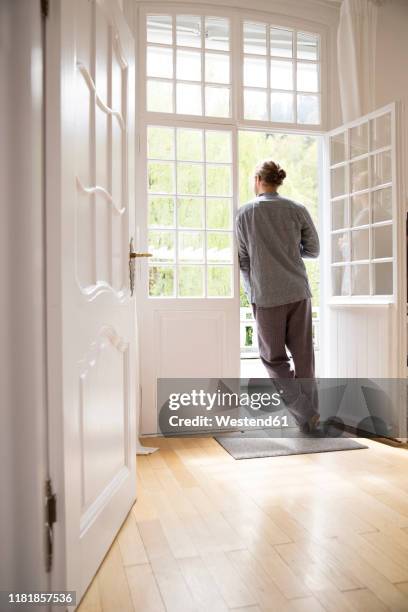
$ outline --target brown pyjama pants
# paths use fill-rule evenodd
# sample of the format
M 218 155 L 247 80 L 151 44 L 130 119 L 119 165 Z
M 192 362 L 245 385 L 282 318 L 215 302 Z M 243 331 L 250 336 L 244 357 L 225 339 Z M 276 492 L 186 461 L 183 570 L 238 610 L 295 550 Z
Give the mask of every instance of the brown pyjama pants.
M 318 414 L 318 399 L 315 378 L 315 364 L 312 329 L 312 307 L 310 298 L 295 302 L 271 307 L 258 307 L 252 303 L 253 310 L 257 325 L 258 341 L 260 357 L 271 379 L 311 379 L 292 382 L 281 380 L 279 384 L 283 389 L 282 398 L 298 423 L 302 424 L 310 419 L 314 414 Z M 291 369 L 290 357 L 287 350 L 289 350 L 295 369 Z

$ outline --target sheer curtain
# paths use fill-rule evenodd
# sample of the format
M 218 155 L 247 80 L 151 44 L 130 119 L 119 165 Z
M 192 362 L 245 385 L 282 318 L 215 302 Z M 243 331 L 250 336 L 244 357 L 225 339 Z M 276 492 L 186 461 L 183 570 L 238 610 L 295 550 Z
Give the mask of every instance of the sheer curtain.
M 342 112 L 344 122 L 350 121 L 373 110 L 375 74 L 375 63 L 377 16 L 377 7 L 381 0 L 344 0 L 341 6 L 337 40 L 339 82 Z

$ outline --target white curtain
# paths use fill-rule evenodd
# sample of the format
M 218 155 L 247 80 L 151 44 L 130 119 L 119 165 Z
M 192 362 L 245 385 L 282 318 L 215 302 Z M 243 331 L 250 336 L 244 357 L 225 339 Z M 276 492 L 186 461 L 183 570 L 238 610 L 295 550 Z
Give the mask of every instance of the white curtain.
M 373 105 L 375 89 L 375 61 L 377 17 L 377 8 L 378 0 L 344 0 L 341 6 L 337 40 L 339 82 L 343 122 L 350 121 L 373 110 Z

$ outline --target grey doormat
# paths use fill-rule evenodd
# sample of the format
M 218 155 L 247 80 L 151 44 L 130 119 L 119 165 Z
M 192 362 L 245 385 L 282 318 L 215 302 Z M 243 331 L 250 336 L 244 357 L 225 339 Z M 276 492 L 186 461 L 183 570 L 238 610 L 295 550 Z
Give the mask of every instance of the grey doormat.
M 348 437 L 333 437 L 329 438 L 317 437 L 303 437 L 281 438 L 259 437 L 240 436 L 235 433 L 233 434 L 224 434 L 213 438 L 236 460 L 242 459 L 261 458 L 303 454 L 363 449 L 368 447 L 363 445 Z

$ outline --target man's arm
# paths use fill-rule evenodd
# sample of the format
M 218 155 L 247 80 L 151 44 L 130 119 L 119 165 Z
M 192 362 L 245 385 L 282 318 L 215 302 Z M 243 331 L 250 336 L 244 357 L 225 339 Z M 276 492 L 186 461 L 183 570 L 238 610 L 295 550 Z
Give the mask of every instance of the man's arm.
M 247 248 L 243 233 L 240 217 L 238 217 L 236 221 L 236 233 L 238 252 L 239 260 L 239 264 L 243 279 L 244 285 L 244 290 L 248 297 L 250 296 L 250 259 Z
M 301 230 L 301 246 L 300 244 L 301 256 L 304 258 L 318 258 L 320 251 L 320 246 L 318 234 L 311 217 L 307 209 L 303 207 L 303 222 Z

